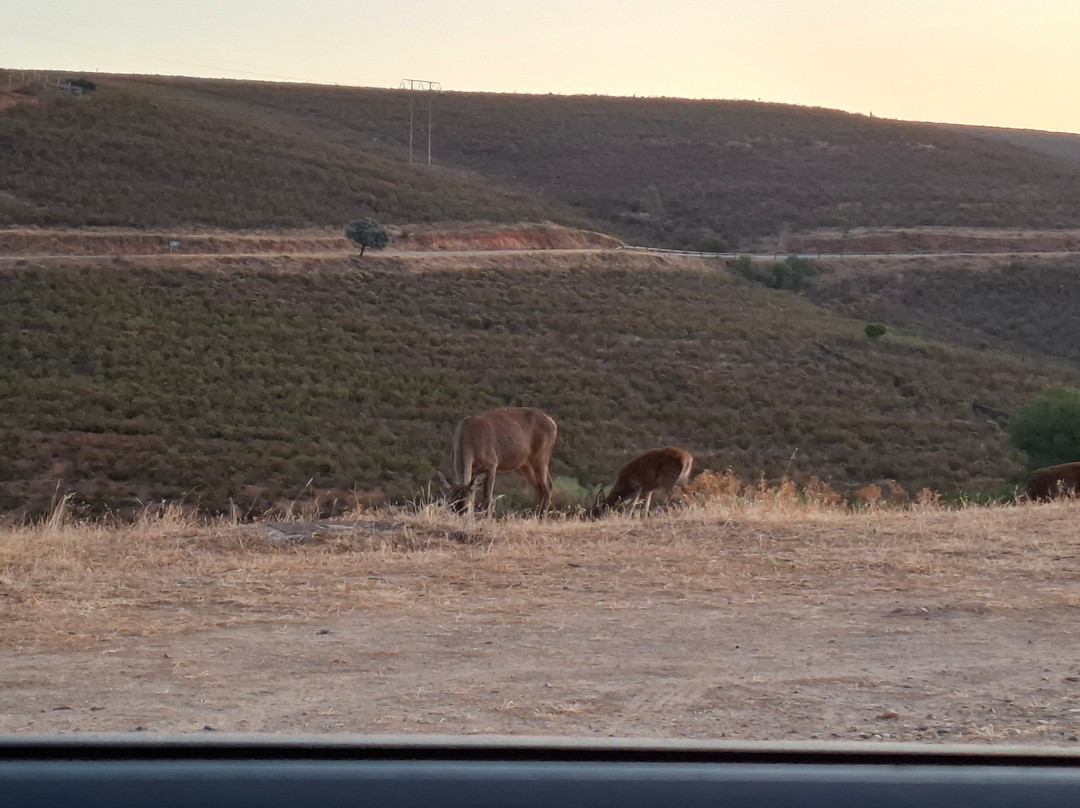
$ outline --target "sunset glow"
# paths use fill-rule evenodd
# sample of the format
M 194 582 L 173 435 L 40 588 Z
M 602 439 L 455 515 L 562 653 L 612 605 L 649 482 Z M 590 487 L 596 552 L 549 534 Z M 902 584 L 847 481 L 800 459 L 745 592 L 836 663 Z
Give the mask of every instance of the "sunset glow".
M 835 108 L 885 117 L 1080 132 L 1080 109 L 1071 96 L 1080 79 L 1080 5 L 1073 0 L 904 0 L 872 4 L 850 0 L 678 0 L 635 2 L 550 0 L 543 4 L 478 0 L 442 4 L 427 0 L 311 0 L 303 4 L 278 0 L 226 2 L 132 3 L 109 0 L 91 4 L 62 0 L 15 1 L 0 28 L 0 67 L 93 72 L 171 74 L 392 87 L 405 77 L 437 80 L 448 90 L 751 99 Z

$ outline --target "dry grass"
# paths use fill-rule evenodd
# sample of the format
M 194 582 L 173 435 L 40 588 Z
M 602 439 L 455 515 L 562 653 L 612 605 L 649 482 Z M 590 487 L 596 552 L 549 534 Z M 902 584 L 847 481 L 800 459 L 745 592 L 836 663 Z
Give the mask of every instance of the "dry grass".
M 436 613 L 482 614 L 509 622 L 527 622 L 535 609 L 571 607 L 585 596 L 591 608 L 636 609 L 658 601 L 705 605 L 718 592 L 758 601 L 780 600 L 811 591 L 827 596 L 893 589 L 935 592 L 942 608 L 965 611 L 1037 608 L 1039 604 L 1080 605 L 1080 539 L 1075 532 L 1076 502 L 948 509 L 929 499 L 900 508 L 876 505 L 853 510 L 825 495 L 811 496 L 790 486 L 744 490 L 714 474 L 712 494 L 645 519 L 617 516 L 594 522 L 562 516 L 546 519 L 515 517 L 494 521 L 454 516 L 436 506 L 354 513 L 341 522 L 247 524 L 198 522 L 178 508 L 166 508 L 127 525 L 73 523 L 66 515 L 63 500 L 47 522 L 0 531 L 0 646 L 7 648 L 84 647 L 121 635 L 145 636 L 245 624 L 310 622 L 335 613 L 374 609 L 420 618 Z

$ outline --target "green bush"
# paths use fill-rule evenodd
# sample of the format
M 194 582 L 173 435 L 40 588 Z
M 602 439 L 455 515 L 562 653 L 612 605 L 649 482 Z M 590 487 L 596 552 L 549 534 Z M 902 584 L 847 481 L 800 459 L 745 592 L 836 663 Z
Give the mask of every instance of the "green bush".
M 877 339 L 884 335 L 887 331 L 887 327 L 882 324 L 876 323 L 866 324 L 864 331 L 867 337 L 871 339 Z
M 762 268 L 748 255 L 741 255 L 732 267 L 734 273 L 751 281 L 777 289 L 798 289 L 803 287 L 807 279 L 815 276 L 820 272 L 814 260 L 792 256 L 767 268 Z
M 700 239 L 696 242 L 696 249 L 701 252 L 710 253 L 723 253 L 729 251 L 729 246 L 723 238 L 716 236 L 713 236 Z
M 741 255 L 732 266 L 733 273 L 748 280 L 756 281 L 760 282 L 761 277 L 753 259 L 750 255 Z
M 1013 446 L 1027 454 L 1029 468 L 1038 468 L 1080 460 L 1080 389 L 1062 386 L 1047 388 L 1027 402 L 1014 413 L 1009 423 L 1008 430 Z
M 776 264 L 771 268 L 772 284 L 773 288 L 782 289 L 797 289 L 802 287 L 807 279 L 816 276 L 819 272 L 816 262 L 811 259 L 790 256 L 782 262 Z
M 345 231 L 346 236 L 361 247 L 361 256 L 366 248 L 383 249 L 389 242 L 389 235 L 385 228 L 377 222 L 371 219 L 365 218 L 353 222 L 346 226 Z
M 92 92 L 97 90 L 97 83 L 83 77 L 66 79 L 66 84 L 70 87 L 77 88 L 85 92 Z

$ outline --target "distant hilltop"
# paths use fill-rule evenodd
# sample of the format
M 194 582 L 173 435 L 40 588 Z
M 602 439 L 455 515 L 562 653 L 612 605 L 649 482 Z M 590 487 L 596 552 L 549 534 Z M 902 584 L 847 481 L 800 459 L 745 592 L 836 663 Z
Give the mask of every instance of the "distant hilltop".
M 756 241 L 817 229 L 938 227 L 1080 229 L 1080 136 L 895 121 L 823 109 L 754 102 L 446 92 L 432 98 L 431 163 L 428 167 L 426 107 L 413 128 L 415 162 L 409 163 L 410 109 L 406 90 L 140 76 L 43 74 L 44 80 L 22 82 L 10 71 L 0 73 L 0 225 L 261 228 L 338 227 L 362 215 L 385 223 L 483 221 L 500 223 L 545 221 L 612 234 L 635 244 L 734 252 Z M 68 91 L 71 81 L 88 82 L 95 90 L 77 96 Z

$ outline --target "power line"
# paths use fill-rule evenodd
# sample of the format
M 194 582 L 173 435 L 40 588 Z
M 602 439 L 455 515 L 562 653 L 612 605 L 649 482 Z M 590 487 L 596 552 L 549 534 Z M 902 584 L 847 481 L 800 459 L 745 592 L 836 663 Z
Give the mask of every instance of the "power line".
M 409 163 L 413 162 L 413 94 L 418 93 L 428 93 L 428 165 L 431 165 L 431 100 L 435 93 L 443 93 L 443 86 L 440 82 L 423 79 L 402 79 L 401 83 L 396 88 L 400 90 L 408 90 L 408 159 Z

